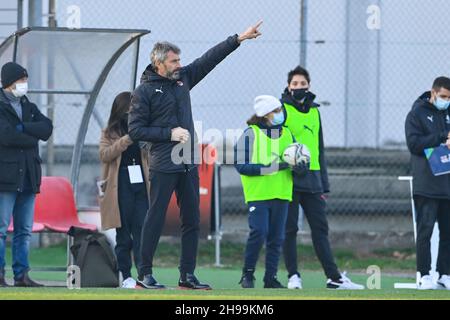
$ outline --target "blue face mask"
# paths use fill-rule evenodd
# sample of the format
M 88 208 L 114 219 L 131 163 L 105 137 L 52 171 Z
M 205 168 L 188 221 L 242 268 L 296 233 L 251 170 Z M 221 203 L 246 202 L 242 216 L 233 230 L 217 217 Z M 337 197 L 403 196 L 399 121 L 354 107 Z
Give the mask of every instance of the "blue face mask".
M 274 126 L 283 124 L 285 120 L 284 113 L 285 112 L 281 111 L 277 113 L 274 113 L 273 118 L 271 121 L 272 125 L 274 125 Z
M 450 101 L 445 100 L 437 96 L 433 104 L 437 109 L 443 111 L 448 109 L 450 105 Z

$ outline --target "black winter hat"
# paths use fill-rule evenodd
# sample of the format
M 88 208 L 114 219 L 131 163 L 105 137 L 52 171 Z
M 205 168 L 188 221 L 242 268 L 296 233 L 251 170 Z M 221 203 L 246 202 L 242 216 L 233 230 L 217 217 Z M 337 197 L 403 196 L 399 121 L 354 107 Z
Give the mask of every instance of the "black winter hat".
M 6 88 L 10 86 L 15 82 L 20 79 L 24 77 L 28 77 L 28 75 L 27 70 L 18 64 L 13 62 L 9 62 L 5 64 L 4 64 L 1 70 L 1 78 L 2 88 Z

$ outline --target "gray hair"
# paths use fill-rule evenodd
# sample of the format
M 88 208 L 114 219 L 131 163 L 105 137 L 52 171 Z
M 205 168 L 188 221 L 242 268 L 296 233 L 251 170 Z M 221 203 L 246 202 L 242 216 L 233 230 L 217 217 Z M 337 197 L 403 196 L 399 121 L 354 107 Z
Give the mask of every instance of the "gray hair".
M 181 50 L 175 45 L 171 43 L 165 41 L 163 42 L 159 42 L 155 43 L 150 55 L 152 65 L 155 67 L 157 62 L 164 62 L 167 58 L 168 52 L 172 51 L 176 54 L 180 54 Z

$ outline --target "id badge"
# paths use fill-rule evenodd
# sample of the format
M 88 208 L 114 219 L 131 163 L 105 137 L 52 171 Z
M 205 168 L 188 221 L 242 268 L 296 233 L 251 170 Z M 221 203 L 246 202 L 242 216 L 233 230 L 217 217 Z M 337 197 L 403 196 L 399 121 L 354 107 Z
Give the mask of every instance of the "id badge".
M 142 173 L 140 165 L 132 165 L 128 167 L 130 182 L 131 184 L 142 183 L 143 181 Z

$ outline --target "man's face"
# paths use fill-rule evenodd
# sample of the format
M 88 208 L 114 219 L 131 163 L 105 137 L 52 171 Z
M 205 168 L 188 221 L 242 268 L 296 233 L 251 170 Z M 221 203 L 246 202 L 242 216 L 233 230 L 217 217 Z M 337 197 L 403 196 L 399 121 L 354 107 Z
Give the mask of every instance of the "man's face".
M 309 89 L 310 87 L 310 86 L 306 78 L 302 75 L 294 75 L 288 86 L 288 91 L 290 92 L 295 89 Z
M 437 91 L 436 92 L 433 88 L 431 92 L 431 97 L 430 101 L 431 103 L 435 102 L 437 97 L 447 101 L 450 101 L 450 90 L 443 88 L 441 88 Z
M 181 66 L 180 59 L 179 55 L 174 53 L 173 51 L 169 51 L 167 57 L 165 61 L 161 63 L 158 63 L 157 67 L 158 69 L 158 74 L 159 74 L 167 78 L 174 80 L 178 80 L 180 76 L 180 72 Z

